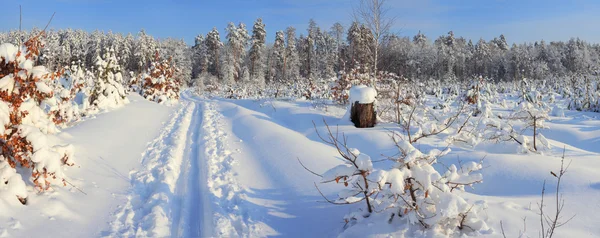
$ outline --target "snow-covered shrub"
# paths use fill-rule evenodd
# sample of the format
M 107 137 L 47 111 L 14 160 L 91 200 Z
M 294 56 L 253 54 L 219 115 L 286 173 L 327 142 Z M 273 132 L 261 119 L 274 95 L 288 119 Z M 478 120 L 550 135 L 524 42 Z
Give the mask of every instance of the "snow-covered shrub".
M 397 161 L 392 170 L 374 172 L 368 179 L 372 181 L 378 181 L 382 196 L 374 201 L 376 210 L 386 211 L 391 221 L 396 216 L 400 219 L 406 219 L 409 225 L 416 225 L 426 229 L 431 229 L 444 235 L 454 235 L 461 234 L 476 235 L 488 230 L 487 224 L 479 217 L 482 208 L 475 205 L 468 204 L 460 195 L 464 190 L 465 186 L 470 186 L 483 181 L 482 176 L 478 171 L 482 169 L 482 163 L 469 162 L 458 168 L 454 165 L 450 165 L 444 173 L 440 173 L 433 168 L 438 159 L 450 152 L 450 149 L 440 151 L 435 149 L 425 154 L 420 151 L 407 141 L 399 139 L 401 136 L 393 135 L 392 137 L 400 152 L 398 157 L 392 159 Z
M 465 100 L 470 104 L 473 104 L 478 105 L 480 102 L 480 91 L 483 85 L 483 79 L 484 78 L 480 77 L 471 82 L 464 96 Z
M 51 73 L 43 66 L 35 65 L 42 44 L 38 36 L 32 38 L 25 43 L 25 47 L 18 47 L 7 43 L 0 45 L 0 122 L 4 128 L 0 134 L 0 146 L 2 150 L 0 157 L 0 180 L 3 184 L 0 188 L 0 193 L 8 192 L 8 197 L 17 196 L 22 204 L 26 203 L 26 192 L 23 185 L 23 180 L 16 173 L 16 168 L 22 168 L 18 171 L 31 171 L 30 177 L 25 177 L 25 181 L 31 181 L 35 187 L 41 191 L 48 190 L 52 183 L 64 183 L 63 165 L 72 165 L 73 153 L 73 146 L 52 146 L 47 141 L 47 134 L 58 132 L 57 128 L 48 115 L 40 106 L 43 101 L 53 97 L 53 92 L 49 84 L 58 77 L 59 73 Z
M 355 68 L 347 72 L 343 72 L 336 78 L 330 83 L 330 93 L 333 101 L 344 105 L 348 102 L 349 92 L 350 88 L 354 85 L 370 85 L 372 80 L 368 73 L 360 73 L 359 68 Z
M 454 112 L 452 109 L 454 107 L 445 107 L 441 109 L 429 108 L 424 98 L 407 92 L 404 96 L 399 96 L 396 102 L 396 106 L 395 110 L 396 114 L 396 121 L 403 130 L 405 134 L 405 138 L 409 143 L 414 143 L 421 139 L 441 134 L 448 131 L 457 121 L 462 114 L 465 114 L 464 110 L 465 104 L 461 101 Z
M 349 94 L 349 90 L 352 85 L 349 79 L 346 74 L 342 74 L 336 79 L 331 83 L 330 89 L 332 97 L 332 100 L 340 104 L 345 105 L 348 101 Z
M 366 205 L 366 213 L 373 213 L 373 206 L 370 197 L 378 191 L 377 185 L 366 178 L 373 172 L 373 165 L 371 159 L 368 155 L 360 153 L 357 149 L 347 147 L 339 141 L 337 137 L 330 130 L 327 125 L 328 133 L 326 138 L 319 136 L 325 142 L 335 147 L 344 160 L 344 164 L 332 168 L 325 172 L 321 177 L 321 183 L 331 183 L 329 182 L 343 183 L 345 187 L 338 195 L 337 200 L 329 202 L 336 204 L 351 204 L 365 201 Z
M 143 78 L 144 74 L 135 74 L 134 72 L 130 71 L 129 74 L 129 80 L 127 83 L 127 87 L 130 93 L 140 93 L 141 91 L 141 83 L 143 80 Z
M 329 135 L 325 138 L 318 134 L 324 142 L 335 147 L 344 160 L 344 164 L 331 168 L 321 175 L 321 183 L 336 183 L 344 185 L 336 199 L 330 199 L 321 194 L 328 202 L 339 205 L 360 203 L 364 202 L 365 206 L 354 212 L 351 212 L 344 217 L 346 232 L 352 233 L 353 228 L 375 223 L 384 224 L 390 224 L 394 229 L 406 231 L 427 230 L 447 236 L 454 235 L 476 235 L 489 232 L 488 226 L 480 217 L 481 207 L 470 204 L 460 196 L 465 187 L 482 182 L 482 176 L 478 171 L 482 168 L 482 164 L 473 162 L 464 164 L 460 169 L 452 165 L 442 174 L 434 169 L 433 164 L 437 163 L 437 159 L 449 153 L 449 149 L 443 151 L 433 150 L 426 154 L 418 150 L 407 141 L 399 139 L 399 135 L 393 134 L 392 138 L 399 149 L 399 156 L 391 158 L 396 163 L 390 170 L 373 169 L 373 164 L 369 156 L 355 149 L 348 148 L 345 143 L 346 139 L 341 140 L 331 132 L 327 125 Z
M 97 56 L 95 63 L 95 71 L 97 80 L 95 81 L 93 89 L 89 98 L 89 100 L 92 110 L 103 110 L 121 107 L 123 105 L 129 102 L 127 98 L 127 92 L 123 86 L 123 79 L 118 61 L 112 48 L 107 50 L 103 57 Z
M 179 100 L 179 93 L 181 84 L 180 80 L 173 77 L 176 70 L 175 66 L 172 64 L 172 60 L 161 60 L 157 52 L 156 52 L 154 61 L 148 69 L 146 74 L 143 75 L 142 96 L 151 101 L 154 101 L 160 103 L 171 103 Z
M 569 95 L 570 98 L 568 106 L 568 109 L 572 110 L 600 112 L 600 83 L 591 79 L 591 77 L 584 76 L 582 81 L 575 76 L 573 76 L 571 80 L 572 82 L 572 89 L 574 92 Z
M 487 82 L 484 78 L 480 76 L 480 77 L 471 82 L 471 83 L 468 87 L 468 89 L 464 95 L 464 100 L 469 104 L 474 105 L 473 112 L 474 116 L 478 116 L 482 115 L 485 117 L 491 117 L 491 112 L 490 103 L 497 100 L 497 95 L 496 91 L 491 89 L 490 86 L 491 84 Z
M 81 106 L 75 99 L 79 93 L 84 93 L 86 70 L 79 66 L 74 64 L 74 65 L 64 68 L 62 76 L 54 84 L 54 88 L 55 96 L 44 101 L 50 113 L 52 119 L 58 126 L 65 126 L 70 122 L 76 121 L 80 119 L 83 113 L 81 109 Z
M 523 102 L 516 108 L 511 117 L 512 119 L 523 120 L 526 124 L 526 128 L 531 128 L 533 131 L 533 140 L 532 145 L 528 145 L 527 140 L 522 140 L 522 146 L 527 149 L 531 150 L 538 151 L 538 144 L 540 144 L 545 148 L 550 148 L 550 145 L 546 138 L 539 132 L 539 130 L 548 128 L 543 124 L 548 118 L 548 109 L 538 106 L 532 104 L 527 102 Z

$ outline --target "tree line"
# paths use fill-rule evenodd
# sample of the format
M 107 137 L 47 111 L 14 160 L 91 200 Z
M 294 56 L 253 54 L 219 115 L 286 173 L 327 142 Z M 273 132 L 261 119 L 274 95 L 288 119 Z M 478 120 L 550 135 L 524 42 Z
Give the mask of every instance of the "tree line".
M 80 30 L 51 30 L 47 32 L 40 58 L 41 63 L 52 69 L 75 64 L 88 68 L 93 68 L 96 57 L 108 49 L 114 50 L 123 71 L 138 74 L 146 69 L 158 51 L 163 58 L 173 57 L 173 62 L 179 69 L 176 76 L 189 86 L 196 84 L 201 79 L 211 75 L 219 84 L 250 83 L 260 86 L 269 83 L 287 83 L 302 80 L 328 79 L 337 76 L 341 72 L 359 69 L 363 73 L 373 73 L 375 61 L 378 71 L 392 73 L 411 80 L 441 80 L 445 79 L 466 80 L 480 76 L 498 81 L 520 80 L 524 78 L 539 79 L 597 73 L 600 59 L 600 45 L 589 43 L 575 37 L 566 42 L 559 41 L 547 42 L 543 40 L 532 43 L 509 44 L 503 35 L 488 41 L 480 38 L 475 44 L 472 40 L 455 36 L 452 31 L 433 40 L 420 32 L 412 37 L 389 33 L 377 39 L 368 27 L 356 21 L 346 28 L 339 22 L 328 28 L 322 28 L 311 18 L 305 32 L 299 32 L 293 26 L 276 32 L 274 41 L 268 43 L 265 24 L 259 17 L 250 29 L 243 23 L 229 23 L 223 33 L 225 39 L 221 39 L 222 33 L 215 27 L 205 35 L 199 33 L 191 47 L 182 40 L 169 38 L 160 41 L 142 30 L 135 35 L 99 31 L 87 32 Z M 29 32 L 13 31 L 0 33 L 0 42 L 16 43 L 30 35 L 36 34 L 40 31 L 35 29 Z

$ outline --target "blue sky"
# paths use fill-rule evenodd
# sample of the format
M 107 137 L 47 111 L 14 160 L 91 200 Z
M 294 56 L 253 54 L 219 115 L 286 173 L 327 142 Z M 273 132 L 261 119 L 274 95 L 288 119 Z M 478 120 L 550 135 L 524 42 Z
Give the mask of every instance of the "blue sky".
M 125 33 L 129 32 L 136 33 L 143 27 L 148 33 L 160 38 L 172 37 L 185 39 L 191 45 L 196 34 L 204 34 L 216 26 L 222 34 L 228 22 L 244 22 L 250 29 L 256 17 L 262 17 L 267 27 L 268 38 L 271 42 L 275 31 L 284 29 L 288 26 L 295 26 L 300 34 L 304 32 L 311 17 L 323 28 L 329 29 L 333 23 L 340 22 L 347 27 L 351 21 L 352 6 L 359 0 L 162 0 L 18 0 L 14 1 L 2 0 L 3 12 L 0 16 L 0 30 L 4 31 L 18 28 L 18 6 L 23 5 L 23 28 L 30 28 L 34 26 L 43 27 L 54 11 L 57 11 L 51 27 L 56 29 L 61 28 L 84 29 L 90 31 L 95 29 Z M 572 37 L 579 37 L 588 41 L 600 43 L 600 1 L 595 0 L 404 0 L 388 0 L 391 14 L 397 17 L 394 31 L 404 36 L 412 36 L 420 30 L 432 40 L 452 30 L 457 35 L 476 40 L 482 37 L 487 41 L 503 33 L 509 42 L 531 42 L 542 39 L 547 41 L 560 40 L 567 40 Z

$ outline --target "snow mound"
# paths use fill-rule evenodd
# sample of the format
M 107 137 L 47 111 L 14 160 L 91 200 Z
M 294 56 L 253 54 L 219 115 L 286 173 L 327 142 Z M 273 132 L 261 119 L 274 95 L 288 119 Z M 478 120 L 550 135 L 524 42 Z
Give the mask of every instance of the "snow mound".
M 375 102 L 377 94 L 377 92 L 374 88 L 363 85 L 356 85 L 358 86 L 353 86 L 350 90 L 350 99 L 349 101 L 354 104 L 357 100 L 360 104 L 366 104 Z

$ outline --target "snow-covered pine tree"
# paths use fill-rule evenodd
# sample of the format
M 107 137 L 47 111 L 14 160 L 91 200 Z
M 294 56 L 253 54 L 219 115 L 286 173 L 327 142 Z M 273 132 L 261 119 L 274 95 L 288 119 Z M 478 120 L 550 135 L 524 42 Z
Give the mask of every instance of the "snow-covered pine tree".
M 317 32 L 315 42 L 316 68 L 315 67 L 317 77 L 321 79 L 329 79 L 336 76 L 334 69 L 336 62 L 336 50 L 335 39 L 329 34 L 318 29 Z
M 374 43 L 373 42 L 373 37 L 371 31 L 363 25 L 361 25 L 354 21 L 348 31 L 347 39 L 349 43 L 349 53 L 350 57 L 348 60 L 349 65 L 349 69 L 356 68 L 360 68 L 362 72 L 370 72 L 371 68 L 372 60 L 372 51 L 371 47 Z
M 95 64 L 95 73 L 97 80 L 96 80 L 89 99 L 90 104 L 94 110 L 103 110 L 120 107 L 129 102 L 127 98 L 127 91 L 123 86 L 123 78 L 121 72 L 121 68 L 116 57 L 113 49 L 107 49 L 103 57 L 97 56 Z
M 269 71 L 270 71 L 269 75 L 271 75 L 270 82 L 275 82 L 280 84 L 284 82 L 285 72 L 284 68 L 285 66 L 285 46 L 284 31 L 276 31 L 276 38 L 272 49 L 271 56 Z
M 336 73 L 340 71 L 343 64 L 342 61 L 343 59 L 342 54 L 342 50 L 344 46 L 344 42 L 343 38 L 344 30 L 345 30 L 342 24 L 338 22 L 337 22 L 330 28 L 330 33 L 335 41 L 335 64 L 333 68 Z
M 300 75 L 300 65 L 298 53 L 296 46 L 296 29 L 293 27 L 288 27 L 286 30 L 286 42 L 284 68 L 284 78 L 287 82 L 291 83 L 295 82 L 299 79 Z
M 135 40 L 134 36 L 130 33 L 129 32 L 123 41 L 122 45 L 121 50 L 119 53 L 120 57 L 119 58 L 119 65 L 123 66 L 125 71 L 134 71 L 135 69 L 135 62 L 134 58 L 135 58 L 134 54 L 135 48 Z
M 179 40 L 171 38 L 168 38 L 159 42 L 160 48 L 160 54 L 165 58 L 170 58 L 173 66 L 177 68 L 173 76 L 175 78 L 180 82 L 184 82 L 191 79 L 191 61 L 188 47 L 183 40 Z
M 243 23 L 239 23 L 237 29 L 238 31 L 238 35 L 240 39 L 241 47 L 239 58 L 240 60 L 240 67 L 238 73 L 239 77 L 238 81 L 247 82 L 249 81 L 250 75 L 249 69 L 248 65 L 246 61 L 248 51 L 246 50 L 248 49 L 251 37 L 248 32 L 246 25 Z
M 265 49 L 266 35 L 265 25 L 259 17 L 254 23 L 252 33 L 251 42 L 251 46 L 249 54 L 249 66 L 250 80 L 257 86 L 262 87 L 265 83 L 265 68 L 264 61 L 265 59 L 264 54 Z
M 304 50 L 306 50 L 306 58 L 305 65 L 306 77 L 312 84 L 312 81 L 316 80 L 316 74 L 318 62 L 317 61 L 317 56 L 315 50 L 315 42 L 317 38 L 320 33 L 320 29 L 314 19 L 309 19 L 309 25 L 307 29 L 308 34 L 306 40 L 306 46 Z
M 204 41 L 207 50 L 206 55 L 207 55 L 207 59 L 206 72 L 218 77 L 221 77 L 220 68 L 220 57 L 222 46 L 223 48 L 223 43 L 221 42 L 219 33 L 217 29 L 213 28 L 207 35 Z
M 201 34 L 195 37 L 195 43 L 191 50 L 192 58 L 192 72 L 191 74 L 192 78 L 198 78 L 201 73 L 206 71 L 207 62 L 207 58 L 206 54 L 207 50 L 206 45 L 204 42 L 204 36 Z
M 242 61 L 242 51 L 244 51 L 244 40 L 242 36 L 240 36 L 240 30 L 236 27 L 234 23 L 230 22 L 226 29 L 227 33 L 226 37 L 227 41 L 226 50 L 226 60 L 227 64 L 223 66 L 224 68 L 224 75 L 223 80 L 227 84 L 231 85 L 235 82 L 239 81 L 240 77 Z
M 134 59 L 136 63 L 135 68 L 131 70 L 137 73 L 143 72 L 148 66 L 150 62 L 153 58 L 154 54 L 157 49 L 157 44 L 154 38 L 150 36 L 146 33 L 144 29 L 141 29 L 137 36 L 137 40 L 134 52 Z

